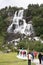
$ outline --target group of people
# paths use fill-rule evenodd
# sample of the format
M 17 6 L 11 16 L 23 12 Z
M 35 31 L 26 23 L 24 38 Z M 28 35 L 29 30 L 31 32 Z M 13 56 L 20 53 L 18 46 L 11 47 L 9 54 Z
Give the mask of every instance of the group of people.
M 32 59 L 36 58 L 38 53 L 35 51 L 33 52 L 29 52 L 28 54 L 32 55 Z
M 31 52 L 31 54 L 29 51 L 28 56 L 28 65 L 31 65 L 31 60 L 38 56 L 39 62 L 39 64 L 43 64 L 43 54 L 35 52 L 35 54 Z
M 20 54 L 21 55 L 23 55 L 23 57 L 26 56 L 26 52 L 25 51 L 21 51 Z
M 19 50 L 18 54 L 19 52 L 20 54 L 20 56 L 26 57 L 27 55 L 28 61 L 28 65 L 31 65 L 31 60 L 32 60 L 38 56 L 39 62 L 39 64 L 43 64 L 43 54 L 39 52 L 39 53 L 35 51 L 29 52 L 27 54 L 26 50 Z

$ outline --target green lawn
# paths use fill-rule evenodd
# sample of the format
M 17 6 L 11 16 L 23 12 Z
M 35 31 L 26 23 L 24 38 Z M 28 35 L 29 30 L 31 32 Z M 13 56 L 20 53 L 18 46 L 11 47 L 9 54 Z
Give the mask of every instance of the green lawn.
M 0 53 L 0 65 L 28 65 L 26 60 L 21 60 L 16 57 L 17 54 L 15 53 Z M 31 64 L 34 65 L 36 64 Z

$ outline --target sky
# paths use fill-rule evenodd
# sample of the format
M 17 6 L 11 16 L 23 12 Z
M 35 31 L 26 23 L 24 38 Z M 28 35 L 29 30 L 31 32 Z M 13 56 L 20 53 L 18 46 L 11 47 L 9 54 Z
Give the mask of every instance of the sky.
M 0 0 L 0 9 L 1 9 L 7 6 L 9 7 L 10 5 L 13 6 L 22 7 L 26 9 L 29 4 L 40 4 L 38 5 L 43 4 L 43 0 Z

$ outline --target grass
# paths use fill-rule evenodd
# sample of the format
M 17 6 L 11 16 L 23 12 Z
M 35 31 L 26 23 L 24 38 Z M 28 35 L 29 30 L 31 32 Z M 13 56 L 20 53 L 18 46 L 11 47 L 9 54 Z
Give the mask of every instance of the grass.
M 0 65 L 29 65 L 26 63 L 29 63 L 25 60 L 22 60 L 17 58 L 16 55 L 17 57 L 17 53 L 0 53 Z M 31 65 L 36 65 L 32 63 Z

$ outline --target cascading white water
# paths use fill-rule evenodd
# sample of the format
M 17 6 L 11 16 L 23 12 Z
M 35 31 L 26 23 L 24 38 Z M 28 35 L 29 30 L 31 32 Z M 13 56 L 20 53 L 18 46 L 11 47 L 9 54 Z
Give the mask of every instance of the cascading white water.
M 24 10 L 20 10 L 18 14 L 18 18 L 19 17 L 23 18 L 23 14 Z
M 33 32 L 33 29 L 32 24 L 27 24 L 25 19 L 23 19 L 23 16 L 24 10 L 19 10 L 19 12 L 16 11 L 14 15 L 13 21 L 11 25 L 8 27 L 7 32 L 10 33 L 19 33 L 23 34 L 28 35 L 30 36 Z

